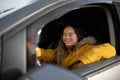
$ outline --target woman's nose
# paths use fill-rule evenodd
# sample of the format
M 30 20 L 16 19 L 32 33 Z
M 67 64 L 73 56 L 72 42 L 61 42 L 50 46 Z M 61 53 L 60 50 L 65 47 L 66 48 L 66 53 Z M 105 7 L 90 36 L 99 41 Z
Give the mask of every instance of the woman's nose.
M 67 34 L 66 38 L 70 38 L 69 34 L 68 36 Z

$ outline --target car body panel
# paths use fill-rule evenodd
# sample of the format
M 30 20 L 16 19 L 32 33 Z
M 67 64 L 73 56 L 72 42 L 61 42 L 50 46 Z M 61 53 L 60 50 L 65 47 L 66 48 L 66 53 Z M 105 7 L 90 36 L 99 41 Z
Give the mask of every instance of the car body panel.
M 27 51 L 28 51 L 26 47 L 26 41 L 27 39 L 36 44 L 38 43 L 38 41 L 39 35 L 37 34 L 38 30 L 42 30 L 42 29 L 45 25 L 51 21 L 55 20 L 68 13 L 73 10 L 79 9 L 83 9 L 89 7 L 103 7 L 104 12 L 106 13 L 108 22 L 110 39 L 111 44 L 115 46 L 116 47 L 117 55 L 119 55 L 111 59 L 97 62 L 89 65 L 87 65 L 74 71 L 72 71 L 76 74 L 81 76 L 85 78 L 85 80 L 96 80 L 106 79 L 113 80 L 120 79 L 119 75 L 118 77 L 119 72 L 118 69 L 120 69 L 120 47 L 119 42 L 120 44 L 120 38 L 117 36 L 120 36 L 120 27 L 119 29 L 120 23 L 119 25 L 120 19 L 120 4 L 117 2 L 120 2 L 119 0 L 82 0 L 84 1 L 78 0 L 50 0 L 48 1 L 42 0 L 33 3 L 22 8 L 0 19 L 0 52 L 1 56 L 0 61 L 1 73 L 3 73 L 7 71 L 8 70 L 16 68 L 23 72 L 27 74 L 27 60 L 28 56 Z M 114 70 L 114 75 L 111 74 L 108 75 L 108 73 L 112 73 Z M 105 4 L 109 5 L 104 7 L 103 6 L 103 5 Z M 34 33 L 32 34 L 26 34 L 29 32 Z M 54 30 L 51 30 L 51 34 L 53 31 Z M 103 76 L 104 75 L 103 79 L 102 77 L 100 76 Z M 112 76 L 110 77 L 109 77 L 110 75 Z M 114 5 L 115 7 L 112 6 Z

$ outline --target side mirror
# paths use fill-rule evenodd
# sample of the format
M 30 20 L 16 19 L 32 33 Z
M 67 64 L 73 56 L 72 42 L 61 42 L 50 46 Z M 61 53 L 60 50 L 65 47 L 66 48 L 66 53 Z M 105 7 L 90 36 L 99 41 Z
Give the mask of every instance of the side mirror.
M 83 77 L 80 76 L 74 73 L 73 72 L 66 69 L 64 69 L 58 66 L 50 64 L 45 64 L 39 67 L 36 67 L 32 69 L 25 74 L 21 77 L 17 80 L 84 80 Z

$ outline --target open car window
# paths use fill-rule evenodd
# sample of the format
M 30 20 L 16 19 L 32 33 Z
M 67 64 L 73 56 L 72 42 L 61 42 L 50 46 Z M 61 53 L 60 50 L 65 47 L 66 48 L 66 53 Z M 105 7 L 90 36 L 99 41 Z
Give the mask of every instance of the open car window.
M 109 8 L 109 7 L 111 7 L 106 4 L 99 4 L 99 5 L 94 4 L 92 5 L 88 5 L 80 7 L 76 9 L 74 9 L 65 13 L 57 18 L 54 19 L 49 21 L 45 24 L 41 24 L 41 19 L 39 19 L 33 23 L 31 23 L 28 27 L 28 41 L 29 41 L 34 44 L 38 47 L 40 47 L 46 49 L 55 49 L 57 46 L 60 39 L 62 30 L 63 30 L 63 26 L 62 26 L 64 22 L 69 21 L 78 23 L 81 29 L 84 34 L 84 36 L 92 36 L 96 39 L 97 43 L 97 44 L 106 43 L 111 43 L 114 47 L 115 45 L 115 38 L 113 28 L 113 23 L 111 23 L 112 19 L 111 15 Z M 50 17 L 51 13 L 46 16 Z M 44 20 L 44 17 L 43 18 Z
M 62 23 L 66 21 L 70 21 L 73 22 L 71 21 L 77 22 L 80 26 L 80 27 L 84 33 L 85 36 L 91 36 L 95 37 L 98 43 L 103 43 L 107 42 L 111 43 L 112 40 L 110 40 L 109 23 L 108 19 L 107 12 L 103 7 L 99 6 L 94 6 L 92 7 L 89 6 L 85 7 L 73 10 L 61 16 L 60 18 L 50 21 L 46 24 L 40 25 L 40 21 L 35 22 L 37 23 L 30 24 L 30 27 L 28 29 L 28 38 L 30 42 L 34 43 L 38 46 L 46 49 L 49 48 L 50 44 L 56 41 L 56 45 L 56 47 L 59 40 L 60 36 L 63 26 L 62 28 Z M 113 45 L 115 45 L 114 42 Z M 54 49 L 55 47 L 55 46 L 53 47 Z
M 87 7 L 85 8 L 77 9 L 69 12 L 58 19 L 49 23 L 43 27 L 43 31 L 42 29 L 39 39 L 40 38 L 38 42 L 38 46 L 41 47 L 46 48 L 44 49 L 50 48 L 49 46 L 53 43 L 54 43 L 52 47 L 51 45 L 51 48 L 56 48 L 54 47 L 58 45 L 58 43 L 62 29 L 63 27 L 62 28 L 62 23 L 69 21 L 78 23 L 79 25 L 79 26 L 84 33 L 85 36 L 92 36 L 96 38 L 98 44 L 107 42 L 110 43 L 109 30 L 106 12 L 100 7 Z

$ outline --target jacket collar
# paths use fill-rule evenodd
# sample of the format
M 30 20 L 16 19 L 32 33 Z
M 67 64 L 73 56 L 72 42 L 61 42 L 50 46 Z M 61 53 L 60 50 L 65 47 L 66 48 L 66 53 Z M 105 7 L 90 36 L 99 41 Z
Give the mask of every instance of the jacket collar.
M 96 39 L 94 37 L 90 36 L 86 37 L 84 37 L 81 41 L 72 46 L 67 46 L 67 48 L 71 50 L 72 49 L 76 49 L 86 44 L 96 44 Z
M 80 47 L 86 44 L 96 44 L 96 39 L 94 37 L 90 36 L 84 38 L 79 42 L 77 47 Z

